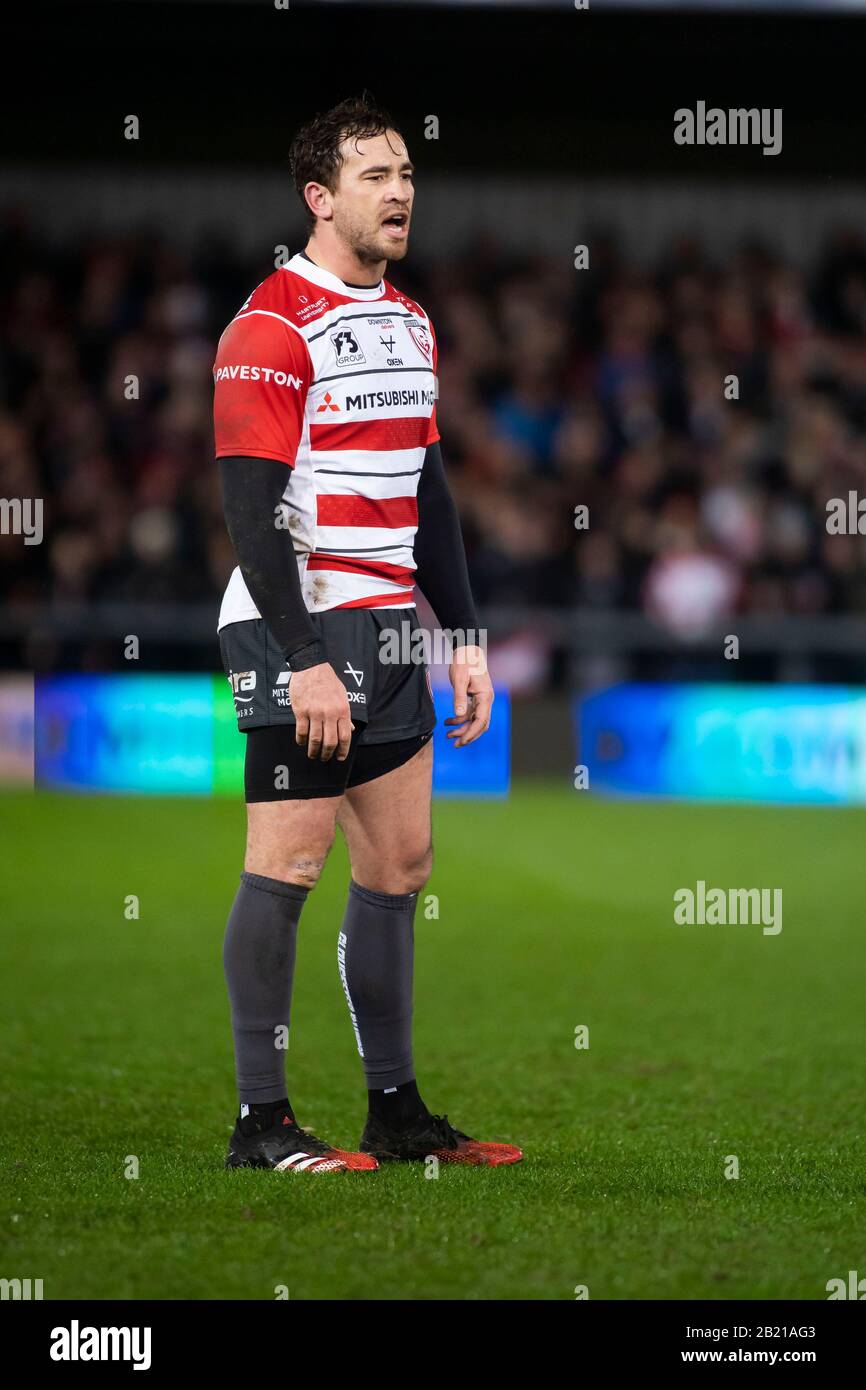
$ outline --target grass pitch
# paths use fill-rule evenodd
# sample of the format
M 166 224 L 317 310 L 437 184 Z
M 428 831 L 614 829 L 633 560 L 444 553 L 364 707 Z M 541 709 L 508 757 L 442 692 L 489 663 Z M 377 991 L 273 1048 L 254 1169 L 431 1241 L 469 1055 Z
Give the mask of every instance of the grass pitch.
M 270 1298 L 285 1284 L 292 1299 L 573 1299 L 579 1284 L 597 1298 L 826 1298 L 826 1280 L 866 1266 L 864 1087 L 863 811 L 605 803 L 569 790 L 522 784 L 505 804 L 435 804 L 437 919 L 426 917 L 423 896 L 416 921 L 416 1060 L 424 1098 L 470 1134 L 521 1142 L 526 1162 L 503 1170 L 442 1169 L 434 1181 L 417 1165 L 317 1178 L 222 1169 L 235 1107 L 229 1023 L 221 970 L 221 937 L 240 868 L 244 807 L 228 802 L 12 795 L 2 796 L 2 1167 L 0 1177 L 1 1276 L 43 1278 L 45 1298 Z M 289 1062 L 290 1093 L 300 1121 L 342 1146 L 356 1145 L 364 1117 L 364 1087 L 335 961 L 348 868 L 339 844 L 302 916 Z M 674 926 L 673 892 L 703 879 L 711 886 L 783 888 L 783 931 L 766 937 L 759 926 Z M 574 1048 L 577 1026 L 589 1026 L 589 1048 Z M 125 899 L 139 898 L 139 919 L 125 917 Z

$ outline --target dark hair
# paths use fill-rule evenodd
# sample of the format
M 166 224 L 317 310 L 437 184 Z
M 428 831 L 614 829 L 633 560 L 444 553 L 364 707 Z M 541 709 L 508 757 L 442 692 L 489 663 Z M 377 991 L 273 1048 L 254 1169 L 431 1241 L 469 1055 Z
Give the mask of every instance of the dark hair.
M 333 192 L 336 186 L 343 160 L 340 147 L 345 139 L 368 139 L 392 130 L 399 134 L 388 112 L 378 106 L 371 94 L 365 90 L 360 96 L 342 101 L 325 113 L 318 114 L 298 130 L 293 139 L 290 151 L 290 166 L 296 190 L 305 210 L 310 227 L 317 221 L 304 196 L 304 188 L 309 181 L 321 183 Z

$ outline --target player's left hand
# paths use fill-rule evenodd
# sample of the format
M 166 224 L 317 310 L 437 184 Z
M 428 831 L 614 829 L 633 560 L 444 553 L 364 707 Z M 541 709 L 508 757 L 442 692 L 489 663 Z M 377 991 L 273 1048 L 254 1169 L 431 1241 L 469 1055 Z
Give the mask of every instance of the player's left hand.
M 455 649 L 449 671 L 449 676 L 454 692 L 454 715 L 445 720 L 446 725 L 455 726 L 447 735 L 456 748 L 471 743 L 488 729 L 494 697 L 493 687 L 487 669 L 486 659 L 483 649 L 477 646 L 466 646 Z

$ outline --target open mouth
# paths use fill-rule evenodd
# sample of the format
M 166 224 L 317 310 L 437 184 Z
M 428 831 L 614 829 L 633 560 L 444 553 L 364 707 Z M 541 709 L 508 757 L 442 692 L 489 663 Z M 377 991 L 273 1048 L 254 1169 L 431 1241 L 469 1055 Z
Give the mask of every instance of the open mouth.
M 382 226 L 393 234 L 397 234 L 407 231 L 409 219 L 407 212 L 397 212 L 390 215 L 382 221 Z

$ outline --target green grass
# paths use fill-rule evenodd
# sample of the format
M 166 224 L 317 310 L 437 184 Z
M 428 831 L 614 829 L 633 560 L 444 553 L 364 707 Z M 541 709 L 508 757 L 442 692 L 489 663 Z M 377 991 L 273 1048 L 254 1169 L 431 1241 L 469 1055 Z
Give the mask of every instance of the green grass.
M 293 1298 L 568 1299 L 585 1283 L 592 1298 L 824 1298 L 827 1279 L 866 1267 L 863 1074 L 864 1048 L 863 849 L 866 815 L 858 811 L 606 803 L 548 786 L 520 785 L 504 804 L 437 803 L 435 810 L 437 921 L 417 917 L 416 1056 L 424 1097 L 472 1134 L 521 1141 L 527 1161 L 510 1170 L 443 1169 L 434 1182 L 416 1165 L 320 1179 L 221 1168 L 234 1110 L 232 1057 L 221 967 L 221 936 L 239 870 L 244 808 L 231 802 L 2 796 L 2 1169 L 0 1173 L 0 1276 L 43 1278 L 46 1298 L 271 1298 L 282 1283 Z M 290 1091 L 301 1121 L 343 1145 L 355 1145 L 363 1120 L 363 1084 L 334 959 L 348 866 L 338 846 L 302 918 L 289 1064 Z M 700 878 L 717 885 L 782 887 L 785 927 L 773 938 L 750 926 L 674 926 L 673 891 Z M 125 895 L 140 896 L 140 920 L 124 919 Z M 590 1049 L 574 1049 L 576 1025 L 590 1026 Z M 741 1178 L 724 1179 L 725 1156 L 738 1155 Z M 124 1178 L 126 1156 L 140 1159 L 139 1179 Z

